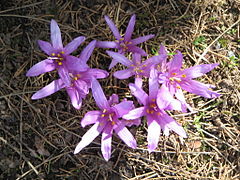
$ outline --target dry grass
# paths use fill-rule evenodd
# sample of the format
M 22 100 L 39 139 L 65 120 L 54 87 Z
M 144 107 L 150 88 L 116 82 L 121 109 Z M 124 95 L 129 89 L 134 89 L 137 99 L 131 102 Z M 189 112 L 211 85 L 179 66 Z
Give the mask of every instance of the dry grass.
M 238 0 L 201 0 L 187 1 L 182 0 L 132 1 L 105 1 L 101 0 L 95 1 L 37 1 L 33 0 L 19 1 L 0 1 L 0 20 L 1 24 L 0 31 L 0 129 L 0 179 L 129 179 L 133 180 L 146 179 L 240 179 L 240 155 L 239 150 L 240 130 L 239 125 L 240 111 L 240 73 L 239 69 L 240 59 L 240 4 Z M 127 148 L 118 138 L 114 139 L 112 157 L 108 163 L 104 161 L 100 152 L 100 142 L 99 138 L 77 155 L 73 155 L 73 150 L 87 129 L 81 129 L 79 121 L 87 111 L 96 108 L 93 98 L 89 95 L 80 111 L 74 110 L 70 103 L 65 92 L 61 91 L 41 100 L 33 101 L 30 98 L 33 93 L 56 78 L 56 73 L 50 73 L 34 78 L 26 78 L 25 73 L 32 65 L 42 60 L 45 56 L 39 49 L 36 42 L 39 39 L 49 41 L 49 23 L 52 18 L 56 19 L 60 26 L 65 44 L 78 35 L 83 35 L 87 37 L 85 45 L 93 39 L 102 40 L 113 39 L 112 35 L 103 18 L 105 14 L 109 15 L 124 32 L 127 23 L 132 13 L 137 13 L 137 22 L 134 33 L 135 37 L 152 33 L 156 35 L 155 38 L 142 45 L 150 55 L 161 43 L 165 44 L 169 51 L 180 50 L 185 54 L 185 67 L 198 64 L 219 62 L 220 66 L 200 80 L 206 83 L 215 84 L 222 95 L 220 98 L 211 100 L 198 97 L 194 95 L 187 95 L 188 101 L 198 113 L 193 114 L 174 114 L 176 120 L 182 124 L 190 136 L 184 141 L 173 133 L 169 137 L 161 136 L 159 146 L 154 153 L 149 154 L 146 149 L 146 125 L 131 129 L 138 141 L 138 148 L 134 150 Z M 123 99 L 128 92 L 127 85 L 128 81 L 118 81 L 111 76 L 101 81 L 107 96 L 117 92 Z M 96 49 L 89 62 L 90 66 L 107 70 L 110 59 L 102 49 Z

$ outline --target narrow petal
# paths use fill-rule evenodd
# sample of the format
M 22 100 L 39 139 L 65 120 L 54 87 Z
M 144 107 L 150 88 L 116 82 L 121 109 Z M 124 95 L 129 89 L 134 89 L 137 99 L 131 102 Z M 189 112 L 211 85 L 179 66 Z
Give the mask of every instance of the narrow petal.
M 137 65 L 141 64 L 141 54 L 135 53 L 133 53 L 132 58 L 134 64 Z
M 63 67 L 59 67 L 61 68 L 58 68 L 58 73 L 60 77 L 64 83 L 66 87 L 69 87 L 71 84 L 71 76 L 70 78 L 69 73 L 67 69 L 68 68 Z
M 74 88 L 73 88 L 69 87 L 71 88 L 66 88 L 68 94 L 70 98 L 72 104 L 75 109 L 80 109 L 82 104 L 82 98 L 79 92 Z
M 158 108 L 163 110 L 172 102 L 174 98 L 173 97 L 170 93 L 168 89 L 165 85 L 162 85 L 158 92 L 157 98 L 157 102 Z
M 137 147 L 137 144 L 135 139 L 128 129 L 125 127 L 124 126 L 123 122 L 122 124 L 121 124 L 114 129 L 116 133 L 124 142 L 126 144 L 130 147 L 134 149 Z
M 136 39 L 131 40 L 132 44 L 135 45 L 139 44 L 148 40 L 149 39 L 153 38 L 155 35 L 151 35 L 153 34 L 149 35 L 148 35 L 136 38 Z
M 113 41 L 98 41 L 97 40 L 96 47 L 103 48 L 117 48 L 117 43 Z
M 122 101 L 122 102 L 113 106 L 113 109 L 114 107 L 116 114 L 117 112 L 118 118 L 120 118 L 124 115 L 128 113 L 133 107 L 133 101 Z
M 119 98 L 117 94 L 112 94 L 109 98 L 108 102 L 111 107 L 114 103 L 115 104 L 119 103 Z
M 81 121 L 81 125 L 83 128 L 88 125 L 96 123 L 98 119 L 101 114 L 101 111 L 90 111 L 86 113 Z
M 101 69 L 90 68 L 90 70 L 89 68 L 86 74 L 90 77 L 95 77 L 93 78 L 100 79 L 105 78 L 110 74 L 106 71 Z
M 159 55 L 163 55 L 167 56 L 167 52 L 165 46 L 161 45 L 160 46 L 159 52 L 158 50 Z
M 143 56 L 147 56 L 147 54 L 143 49 L 136 46 L 129 46 L 128 51 L 133 53 L 137 53 Z
M 124 65 L 129 67 L 132 63 L 130 60 L 123 55 L 122 54 L 111 51 L 106 51 L 109 56 L 110 56 L 115 60 Z
M 105 95 L 102 89 L 100 84 L 99 83 L 96 79 L 93 79 L 92 82 L 92 93 L 97 105 L 98 105 L 99 108 L 104 109 L 108 109 L 109 107 L 109 105 Z
M 113 59 L 112 60 L 110 64 L 108 69 L 110 70 L 111 69 L 119 62 Z
M 138 77 L 135 77 L 135 85 L 140 88 L 142 88 L 143 81 L 142 78 Z
M 180 73 L 186 75 L 186 78 L 190 78 L 190 79 L 199 77 L 205 74 L 210 71 L 214 68 L 220 64 L 217 63 L 213 64 L 206 64 L 198 65 L 188 68 L 189 69 L 185 69 Z
M 56 69 L 56 67 L 53 60 L 49 59 L 46 59 L 36 64 L 29 69 L 26 75 L 27 76 L 37 76 L 44 73 L 49 72 L 55 69 Z
M 147 134 L 148 148 L 149 152 L 151 152 L 155 150 L 158 145 L 158 143 L 161 131 L 161 128 L 157 121 L 153 117 L 149 116 L 147 117 L 148 123 L 148 136 Z
M 120 79 L 126 79 L 132 76 L 133 74 L 132 70 L 130 69 L 126 69 L 124 70 L 120 70 L 113 73 L 115 74 L 113 74 L 115 78 Z
M 187 108 L 188 109 L 192 112 L 193 112 L 193 110 L 189 104 L 187 104 L 187 103 L 184 96 L 183 91 L 181 89 L 177 89 L 175 94 L 176 98 L 180 101 L 178 102 L 181 102 L 181 111 L 183 112 L 187 112 Z M 173 107 L 178 107 L 176 105 L 174 106 L 173 104 Z M 175 110 L 177 110 L 176 108 Z
M 136 14 L 132 15 L 127 27 L 124 38 L 125 41 L 129 41 L 131 38 L 134 28 L 136 19 L 136 15 L 134 15 Z
M 164 114 L 160 116 L 159 117 L 160 122 L 164 122 L 168 128 L 175 132 L 176 133 L 184 138 L 188 137 L 187 136 L 185 131 L 182 126 L 177 123 L 174 119 L 167 114 Z
M 172 60 L 171 62 L 170 60 L 169 67 L 170 72 L 179 71 L 182 66 L 183 55 L 182 54 L 180 51 L 177 51 L 177 52 L 176 56 L 175 54 Z
M 105 16 L 105 21 L 106 21 L 109 27 L 113 33 L 116 39 L 119 40 L 122 38 L 117 28 L 113 22 L 109 17 L 105 15 L 104 18 Z
M 213 91 L 209 90 L 210 87 L 211 89 L 211 85 L 204 84 L 194 80 L 187 80 L 189 81 L 185 81 L 181 83 L 181 87 L 185 90 L 189 92 L 197 95 L 202 96 L 206 98 L 216 98 L 221 95 Z
M 59 49 L 63 49 L 63 46 L 61 37 L 61 33 L 58 25 L 56 21 L 52 19 L 51 22 L 50 31 L 51 29 L 51 40 L 53 48 L 61 50 Z
M 74 155 L 75 154 L 79 153 L 82 149 L 88 145 L 100 134 L 104 127 L 105 126 L 99 125 L 99 122 L 98 122 L 94 124 L 83 136 L 81 141 L 79 142 L 74 151 Z
M 149 98 L 151 99 L 155 99 L 157 96 L 159 88 L 159 85 L 157 77 L 157 71 L 153 66 L 150 71 L 149 86 Z
M 145 115 L 145 107 L 138 107 L 140 108 L 136 108 L 130 111 L 129 112 L 129 113 L 124 115 L 123 118 L 129 120 L 136 119 L 141 117 Z
M 65 54 L 68 54 L 66 55 L 70 54 L 77 49 L 80 44 L 84 41 L 85 41 L 85 37 L 83 36 L 79 36 L 81 37 L 78 37 L 73 40 L 65 46 L 63 50 Z
M 40 40 L 38 40 L 38 43 L 42 51 L 43 50 L 46 54 L 51 55 L 51 53 L 55 51 L 51 44 L 48 42 Z
M 56 92 L 65 87 L 65 86 L 62 80 L 60 79 L 56 80 L 53 81 L 49 84 L 35 93 L 35 94 L 30 98 L 34 100 L 37 99 L 43 98 L 52 94 Z
M 139 101 L 139 102 L 143 104 L 143 105 L 147 105 L 146 104 L 148 97 L 148 95 L 140 88 L 134 84 L 130 83 L 129 86 L 130 89 L 133 96 L 134 95 Z
M 93 51 L 96 45 L 96 40 L 91 41 L 85 48 L 84 48 L 79 57 L 80 58 L 82 62 L 87 63 L 87 62 L 92 54 Z
M 89 93 L 89 91 L 90 85 L 89 85 L 84 81 L 80 79 L 79 79 L 75 81 L 74 82 L 74 86 L 78 91 L 79 93 L 80 91 L 80 95 L 85 96 Z
M 112 126 L 108 126 L 108 124 L 104 129 L 102 134 L 101 149 L 104 159 L 107 161 L 110 159 L 111 153 L 111 149 L 112 133 Z

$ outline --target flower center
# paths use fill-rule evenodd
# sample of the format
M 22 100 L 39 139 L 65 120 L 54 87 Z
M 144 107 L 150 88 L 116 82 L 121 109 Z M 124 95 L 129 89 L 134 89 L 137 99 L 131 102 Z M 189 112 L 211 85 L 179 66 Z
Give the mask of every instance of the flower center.
M 113 118 L 114 115 L 115 117 L 115 113 L 107 110 L 108 109 L 103 109 L 101 116 L 102 118 L 106 118 L 108 122 L 109 120 L 113 126 L 114 125 L 116 124 L 116 123 Z
M 127 51 L 129 47 L 128 46 L 133 43 L 131 42 L 125 41 L 124 38 L 120 38 L 120 40 L 116 40 L 116 41 L 119 45 L 119 48 L 124 52 L 126 52 Z
M 47 58 L 50 59 L 54 60 L 57 64 L 59 66 L 63 65 L 63 62 L 65 58 L 64 59 L 63 54 L 65 54 L 65 52 L 63 51 L 56 53 L 51 53 L 51 56 Z
M 147 114 L 155 115 L 159 115 L 158 116 L 162 114 L 159 112 L 159 108 L 158 108 L 156 103 L 156 99 L 151 99 L 148 106 L 147 111 L 146 109 Z
M 174 73 L 171 74 L 169 78 L 171 84 L 177 84 L 176 86 L 176 88 L 180 89 L 181 88 L 178 84 L 179 83 L 181 83 L 184 77 L 185 79 L 187 77 L 186 74 L 184 74 L 180 75 L 174 72 Z

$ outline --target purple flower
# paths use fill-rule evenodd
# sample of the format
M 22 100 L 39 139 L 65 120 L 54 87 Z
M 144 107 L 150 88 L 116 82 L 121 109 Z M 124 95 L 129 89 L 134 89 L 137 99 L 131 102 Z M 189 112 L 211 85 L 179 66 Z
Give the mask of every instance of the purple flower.
M 122 120 L 119 120 L 123 115 L 128 113 L 133 107 L 133 101 L 124 101 L 118 104 L 118 96 L 114 94 L 107 100 L 100 85 L 97 80 L 93 80 L 92 85 L 92 93 L 97 105 L 101 109 L 97 111 L 90 111 L 86 113 L 80 124 L 84 127 L 87 125 L 94 124 L 83 136 L 81 140 L 75 149 L 74 154 L 79 153 L 82 149 L 88 145 L 101 133 L 102 133 L 101 151 L 105 160 L 108 161 L 110 157 L 111 153 L 111 145 L 113 130 L 130 148 L 136 148 L 136 141 L 130 132 L 126 127 L 126 121 Z
M 50 28 L 51 32 L 51 43 L 45 41 L 39 40 L 38 43 L 40 47 L 49 57 L 46 59 L 36 64 L 31 68 L 29 70 L 26 75 L 29 76 L 37 76 L 46 72 L 49 72 L 55 69 L 57 69 L 60 71 L 66 71 L 69 69 L 75 68 L 77 67 L 79 71 L 83 71 L 87 69 L 87 65 L 81 62 L 77 62 L 79 61 L 79 59 L 75 57 L 70 55 L 85 39 L 85 37 L 81 36 L 74 39 L 74 40 L 64 47 L 63 47 L 60 30 L 55 20 L 51 20 L 51 24 Z M 63 74 L 65 73 L 60 73 Z
M 194 94 L 202 96 L 206 98 L 215 98 L 219 96 L 220 94 L 210 90 L 210 89 L 214 87 L 214 86 L 208 84 L 204 84 L 194 80 L 193 79 L 201 76 L 212 70 L 214 68 L 220 64 L 216 64 L 218 63 L 211 64 L 197 65 L 183 70 L 181 69 L 182 65 L 183 56 L 182 56 L 181 52 L 177 51 L 177 53 L 170 62 L 166 63 L 166 61 L 162 61 L 161 64 L 161 68 L 162 72 L 159 72 L 158 80 L 160 84 L 164 84 L 169 90 L 170 92 L 173 96 L 175 95 L 178 100 L 182 103 L 182 110 L 186 112 L 186 108 L 189 108 L 191 110 L 190 106 L 186 103 L 182 90 L 182 89 Z
M 59 72 L 61 78 L 52 82 L 40 90 L 35 93 L 32 97 L 32 99 L 39 99 L 50 95 L 63 88 L 66 88 L 66 90 L 71 100 L 72 104 L 76 109 L 80 109 L 82 104 L 82 98 L 85 98 L 86 96 L 89 92 L 89 88 L 91 87 L 92 79 L 99 79 L 104 78 L 108 76 L 107 72 L 103 70 L 90 68 L 88 66 L 88 69 L 84 71 L 78 71 L 77 65 L 76 68 L 74 67 L 70 70 L 63 70 Z M 94 51 L 96 41 L 93 41 L 83 50 L 78 59 L 78 62 L 81 62 L 86 63 L 90 56 L 91 56 L 93 49 Z M 70 82 L 69 85 L 64 82 Z M 63 80 L 62 77 L 63 77 L 65 78 Z
M 160 57 L 154 56 L 148 59 L 143 62 L 141 60 L 141 55 L 137 53 L 134 53 L 132 57 L 132 60 L 130 60 L 122 54 L 111 51 L 107 51 L 108 55 L 110 56 L 118 62 L 128 67 L 128 68 L 124 70 L 116 71 L 113 76 L 119 79 L 126 79 L 134 75 L 135 77 L 135 84 L 139 87 L 141 88 L 142 86 L 142 77 L 149 77 L 149 74 L 151 66 L 155 64 Z
M 162 86 L 159 90 L 157 79 L 157 74 L 156 70 L 152 68 L 150 73 L 149 84 L 149 96 L 142 89 L 138 87 L 134 84 L 129 85 L 131 92 L 138 100 L 143 106 L 132 110 L 127 114 L 122 117 L 128 119 L 134 119 L 139 118 L 146 115 L 148 127 L 148 133 L 147 137 L 148 145 L 148 150 L 151 152 L 157 147 L 161 130 L 162 129 L 165 135 L 169 135 L 169 130 L 172 130 L 181 136 L 186 138 L 187 136 L 183 128 L 172 118 L 164 111 L 169 109 L 169 106 L 172 106 L 172 103 L 175 103 L 175 101 L 172 97 L 168 91 L 166 87 Z
M 154 37 L 154 35 L 149 35 L 141 37 L 135 38 L 136 39 L 131 39 L 134 28 L 136 17 L 137 16 L 133 15 L 132 16 L 129 22 L 124 36 L 121 36 L 117 28 L 112 21 L 108 16 L 105 16 L 105 19 L 107 23 L 114 35 L 116 39 L 116 41 L 98 41 L 96 46 L 98 47 L 105 48 L 117 48 L 119 53 L 124 54 L 127 52 L 131 52 L 140 54 L 144 56 L 146 56 L 147 55 L 145 51 L 142 49 L 136 46 L 136 45 L 146 41 L 149 39 Z M 114 60 L 113 60 L 109 68 L 110 69 L 118 63 Z

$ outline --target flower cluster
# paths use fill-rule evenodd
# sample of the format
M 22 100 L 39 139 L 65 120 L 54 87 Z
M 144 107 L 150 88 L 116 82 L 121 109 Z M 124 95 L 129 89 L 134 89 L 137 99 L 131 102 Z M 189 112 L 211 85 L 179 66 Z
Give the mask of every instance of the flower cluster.
M 98 41 L 94 40 L 87 45 L 78 57 L 69 55 L 86 39 L 81 36 L 76 38 L 71 42 L 67 46 L 63 47 L 60 30 L 57 24 L 53 19 L 51 22 L 51 43 L 43 41 L 38 41 L 40 48 L 48 55 L 47 59 L 40 62 L 35 65 L 27 72 L 27 76 L 36 76 L 56 69 L 58 73 L 59 78 L 35 93 L 31 99 L 39 99 L 50 95 L 63 88 L 65 88 L 71 100 L 73 106 L 77 109 L 81 109 L 82 101 L 86 96 L 91 88 L 96 103 L 100 110 L 91 111 L 87 112 L 81 121 L 82 127 L 92 124 L 94 124 L 83 136 L 73 153 L 79 153 L 82 149 L 88 145 L 102 132 L 102 139 L 101 150 L 105 160 L 109 160 L 111 153 L 111 145 L 112 135 L 114 131 L 130 148 L 136 148 L 137 144 L 135 139 L 127 128 L 133 125 L 139 126 L 141 122 L 141 117 L 146 117 L 148 128 L 148 132 L 147 139 L 149 152 L 154 151 L 158 144 L 160 134 L 162 129 L 164 135 L 168 136 L 170 131 L 173 131 L 183 138 L 188 137 L 183 127 L 170 116 L 166 111 L 175 110 L 183 112 L 192 111 L 192 109 L 185 99 L 183 90 L 207 98 L 217 98 L 220 94 L 211 90 L 215 86 L 201 83 L 193 79 L 203 75 L 215 68 L 219 64 L 211 64 L 197 65 L 186 69 L 182 69 L 183 55 L 178 50 L 171 60 L 168 60 L 168 54 L 164 46 L 161 45 L 158 54 L 144 60 L 142 60 L 142 56 L 147 56 L 147 53 L 137 45 L 155 36 L 149 35 L 132 39 L 136 17 L 134 14 L 130 20 L 124 36 L 121 36 L 117 28 L 109 17 L 105 16 L 106 21 L 116 39 L 115 41 Z M 135 82 L 129 84 L 131 94 L 137 98 L 138 104 L 142 106 L 134 108 L 134 102 L 123 99 L 120 103 L 118 95 L 114 94 L 107 99 L 97 79 L 108 77 L 108 72 L 103 70 L 90 68 L 87 64 L 87 62 L 95 48 L 114 48 L 118 51 L 105 51 L 112 59 L 109 69 L 113 68 L 118 62 L 126 67 L 126 69 L 114 72 L 114 77 L 118 79 L 127 79 L 134 75 Z M 143 84 L 143 78 L 148 79 L 148 89 L 144 91 Z

